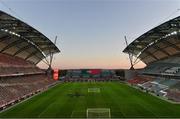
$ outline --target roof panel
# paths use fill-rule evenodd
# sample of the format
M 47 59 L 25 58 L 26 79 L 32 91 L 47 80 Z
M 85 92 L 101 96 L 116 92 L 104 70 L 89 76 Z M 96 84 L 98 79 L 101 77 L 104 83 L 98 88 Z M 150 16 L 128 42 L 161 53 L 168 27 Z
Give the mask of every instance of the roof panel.
M 155 57 L 157 57 L 159 59 L 166 57 L 167 57 L 167 55 L 161 51 L 156 51 L 158 52 L 153 53 Z
M 165 51 L 172 55 L 178 53 L 176 52 L 180 52 L 176 50 L 176 49 L 172 47 L 168 47 L 164 49 Z
M 19 50 L 18 49 L 17 47 L 12 47 L 10 48 L 9 48 L 1 53 L 4 53 L 12 55 Z
M 168 46 L 169 45 L 162 42 L 158 43 L 155 45 L 158 46 L 160 48 L 164 48 Z
M 146 57 L 142 59 L 141 59 L 144 63 L 149 64 L 150 62 L 154 62 L 156 59 L 150 56 L 148 56 Z
M 180 43 L 180 16 L 177 17 L 166 22 L 156 27 L 145 33 L 136 39 L 123 50 L 124 53 L 131 53 L 138 58 L 142 59 L 143 62 L 148 63 L 146 62 L 150 63 L 155 61 L 160 60 L 166 56 L 166 58 L 170 57 L 172 55 L 179 53 L 180 49 L 178 44 Z M 149 52 L 148 56 L 153 57 L 154 56 L 159 56 L 158 59 L 154 60 L 150 60 L 149 57 L 144 57 L 144 52 L 147 56 L 147 52 Z M 135 51 L 137 52 L 134 52 Z M 149 61 L 146 61 L 147 60 Z
M 14 47 L 14 49 L 18 48 L 20 49 L 18 50 L 13 53 L 11 53 L 11 55 L 14 54 L 26 60 L 26 56 L 22 56 L 25 55 L 25 54 L 29 56 L 32 55 L 31 57 L 35 57 L 33 58 L 35 59 L 31 60 L 35 64 L 40 61 L 39 59 L 41 59 L 41 60 L 47 57 L 50 53 L 57 53 L 61 51 L 44 35 L 35 29 L 31 26 L 16 18 L 4 12 L 0 11 L 0 50 L 4 49 L 5 47 L 4 51 L 3 52 L 10 54 L 9 52 L 10 48 L 13 49 L 12 47 Z M 17 47 L 18 42 L 20 43 L 23 42 L 23 43 L 25 42 L 30 45 L 26 46 L 21 46 Z M 32 46 L 33 52 L 41 53 L 41 56 L 37 58 L 38 57 L 34 55 L 37 53 L 32 54 L 30 46 L 31 48 Z M 15 38 L 17 41 L 17 42 L 13 42 Z M 22 52 L 21 49 L 24 50 L 26 50 Z M 6 35 L 6 38 L 2 38 L 5 37 Z M 13 45 L 10 47 L 11 46 L 8 45 Z M 10 39 L 11 38 L 12 38 L 14 39 Z M 47 50 L 48 48 L 48 52 Z M 24 52 L 26 53 L 23 53 Z
M 150 49 L 146 49 L 151 53 L 153 53 L 158 50 L 152 47 L 148 48 Z

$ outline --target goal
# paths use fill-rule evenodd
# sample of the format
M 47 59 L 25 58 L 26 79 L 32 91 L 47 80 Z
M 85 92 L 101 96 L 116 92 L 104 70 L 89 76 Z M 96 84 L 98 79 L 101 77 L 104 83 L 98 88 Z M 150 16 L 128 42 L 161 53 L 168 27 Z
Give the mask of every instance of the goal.
M 100 93 L 98 92 L 100 92 L 100 88 L 88 88 L 88 92 Z
M 88 108 L 87 111 L 87 115 L 86 113 L 87 117 L 88 118 L 111 118 L 110 108 Z

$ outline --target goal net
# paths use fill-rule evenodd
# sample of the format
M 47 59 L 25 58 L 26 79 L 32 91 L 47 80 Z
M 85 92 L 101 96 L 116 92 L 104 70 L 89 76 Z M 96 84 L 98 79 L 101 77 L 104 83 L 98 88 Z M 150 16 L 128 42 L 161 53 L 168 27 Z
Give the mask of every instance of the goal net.
M 88 108 L 87 111 L 87 115 L 86 113 L 87 117 L 88 118 L 111 118 L 111 116 L 110 109 L 108 108 Z
M 92 92 L 99 93 L 100 92 L 100 88 L 88 88 L 88 92 Z

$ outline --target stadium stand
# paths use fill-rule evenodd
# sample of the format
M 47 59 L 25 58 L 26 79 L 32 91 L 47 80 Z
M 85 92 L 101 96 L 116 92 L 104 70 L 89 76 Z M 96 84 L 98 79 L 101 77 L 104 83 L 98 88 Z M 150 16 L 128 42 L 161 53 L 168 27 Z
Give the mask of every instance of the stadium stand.
M 169 87 L 171 87 L 178 83 L 179 81 L 175 79 L 164 79 L 164 81 L 159 82 L 160 84 L 165 85 Z
M 125 48 L 123 52 L 131 55 L 135 57 L 136 57 L 135 61 L 139 61 L 136 59 L 139 59 L 146 64 L 146 67 L 140 70 L 138 70 L 138 76 L 137 76 L 132 79 L 127 81 L 129 83 L 137 86 L 144 90 L 152 92 L 156 94 L 157 95 L 163 96 L 169 99 L 176 101 L 180 101 L 180 90 L 179 86 L 180 82 L 180 56 L 179 58 L 180 52 L 180 26 L 179 28 L 180 22 L 180 16 L 179 16 L 164 23 L 150 30 L 142 35 L 136 39 Z M 151 76 L 153 80 L 144 80 L 140 77 L 143 76 Z
M 26 75 L 18 77 L 19 76 L 11 77 L 5 77 L 0 79 L 0 91 L 1 89 L 0 96 L 0 108 L 2 109 L 10 105 L 11 105 L 16 102 L 26 98 L 27 97 L 32 96 L 34 94 L 44 90 L 48 88 L 49 86 L 54 84 L 56 82 L 54 81 L 46 76 L 47 75 L 41 74 L 37 74 L 35 75 Z
M 180 102 L 180 91 L 175 89 L 170 89 L 166 91 L 168 92 L 167 93 L 166 97 L 170 100 L 177 101 L 175 102 Z
M 180 90 L 180 81 L 177 82 L 177 83 L 171 86 L 171 89 L 176 89 Z
M 48 38 L 38 31 L 22 21 L 4 12 L 0 11 L 0 110 L 10 106 L 18 102 L 39 92 L 43 91 L 56 84 L 56 81 L 53 80 L 51 75 L 47 75 L 47 72 L 41 69 L 36 66 L 40 61 L 44 61 L 47 65 L 48 63 L 46 57 L 53 53 L 61 52 L 59 50 Z
M 127 81 L 131 84 L 143 84 L 144 83 L 152 80 L 152 77 L 142 76 L 137 76 L 132 79 Z
M 75 69 L 77 70 L 73 69 L 75 70 L 68 70 L 66 75 L 62 80 L 62 81 L 69 82 L 84 82 L 99 81 L 116 81 L 120 79 L 118 78 L 117 78 L 114 70 L 108 70 L 92 69 Z
M 24 61 L 23 59 L 17 57 L 13 57 L 7 54 L 0 54 L 0 65 L 5 67 L 8 66 L 15 66 L 13 67 L 18 66 L 16 67 L 21 66 L 32 67 L 33 66 L 32 63 Z

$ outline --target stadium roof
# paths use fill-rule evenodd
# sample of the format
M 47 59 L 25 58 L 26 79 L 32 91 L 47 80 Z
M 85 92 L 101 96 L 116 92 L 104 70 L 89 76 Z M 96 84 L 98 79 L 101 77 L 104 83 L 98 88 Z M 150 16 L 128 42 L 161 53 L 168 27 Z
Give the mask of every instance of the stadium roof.
M 156 27 L 145 33 L 136 39 L 124 49 L 123 53 L 129 53 L 142 61 L 146 64 L 152 63 L 157 61 L 161 60 L 174 56 L 180 56 L 180 16 L 177 17 L 166 22 Z
M 3 53 L 8 54 L 12 56 L 17 56 L 33 63 L 36 64 L 51 54 L 60 52 L 60 50 L 56 47 L 54 43 L 53 43 L 44 35 L 29 25 L 18 19 L 2 11 L 0 11 L 0 53 Z

